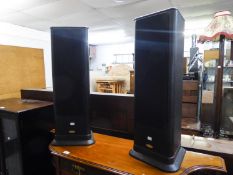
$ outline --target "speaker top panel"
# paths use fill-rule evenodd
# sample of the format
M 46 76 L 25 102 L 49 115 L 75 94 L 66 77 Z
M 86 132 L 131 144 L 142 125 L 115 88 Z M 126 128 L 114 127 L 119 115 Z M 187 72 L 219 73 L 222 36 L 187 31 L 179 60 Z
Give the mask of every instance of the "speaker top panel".
M 153 13 L 146 15 L 136 18 L 134 19 L 137 21 L 142 19 L 149 18 L 153 16 L 155 16 L 167 13 L 176 13 L 180 15 L 183 19 L 184 20 L 183 16 L 182 16 L 177 8 L 170 8 L 165 10 L 164 10 Z

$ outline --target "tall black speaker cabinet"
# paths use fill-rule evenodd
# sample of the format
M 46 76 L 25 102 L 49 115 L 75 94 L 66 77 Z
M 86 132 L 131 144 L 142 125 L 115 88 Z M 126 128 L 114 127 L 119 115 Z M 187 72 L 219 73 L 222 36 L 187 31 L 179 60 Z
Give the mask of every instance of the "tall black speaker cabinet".
M 54 128 L 54 119 L 53 104 L 49 102 L 33 100 L 26 100 L 16 99 L 12 99 L 0 100 L 0 114 L 1 142 L 1 150 L 4 153 L 0 155 L 2 163 L 1 164 L 1 171 L 3 175 L 51 175 L 55 174 L 54 169 L 51 162 L 51 156 L 48 147 L 54 136 L 49 131 Z
M 56 129 L 55 138 L 53 142 L 54 145 L 89 145 L 94 143 L 93 135 L 90 129 L 89 122 L 89 99 L 90 95 L 89 80 L 89 68 L 88 45 L 88 29 L 84 27 L 52 27 L 51 30 L 52 61 L 53 85 L 53 90 L 55 113 L 55 119 Z
M 184 30 L 184 20 L 183 18 L 177 9 L 172 8 L 167 10 L 141 17 L 136 19 L 135 57 L 135 131 L 134 146 L 130 153 L 130 155 L 162 170 L 170 172 L 177 171 L 179 168 L 184 156 L 185 151 L 181 146 L 181 110 L 182 88 L 182 65 L 184 45 L 183 28 Z

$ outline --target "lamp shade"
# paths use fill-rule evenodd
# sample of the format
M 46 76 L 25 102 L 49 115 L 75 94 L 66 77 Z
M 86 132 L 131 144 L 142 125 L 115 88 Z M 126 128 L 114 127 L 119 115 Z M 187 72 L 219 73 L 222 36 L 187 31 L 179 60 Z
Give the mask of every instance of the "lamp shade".
M 204 31 L 204 34 L 199 37 L 199 42 L 212 41 L 219 41 L 220 35 L 224 35 L 226 39 L 233 40 L 233 17 L 232 17 L 230 12 L 228 11 L 220 11 L 222 12 L 217 12 L 214 16 L 214 18 Z

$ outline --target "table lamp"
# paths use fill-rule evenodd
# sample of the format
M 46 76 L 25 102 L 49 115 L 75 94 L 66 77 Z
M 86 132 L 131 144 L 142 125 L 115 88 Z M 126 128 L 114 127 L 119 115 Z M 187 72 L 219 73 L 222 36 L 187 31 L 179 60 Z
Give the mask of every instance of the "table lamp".
M 207 41 L 219 41 L 219 59 L 217 65 L 216 77 L 215 86 L 215 97 L 214 101 L 215 109 L 215 123 L 214 127 L 215 137 L 219 137 L 220 125 L 221 110 L 222 102 L 222 93 L 223 75 L 224 55 L 224 48 L 225 40 L 233 40 L 233 17 L 232 17 L 230 12 L 228 11 L 221 11 L 216 13 L 215 12 L 214 18 L 211 22 L 205 29 L 203 34 L 199 38 L 199 42 L 203 43 Z

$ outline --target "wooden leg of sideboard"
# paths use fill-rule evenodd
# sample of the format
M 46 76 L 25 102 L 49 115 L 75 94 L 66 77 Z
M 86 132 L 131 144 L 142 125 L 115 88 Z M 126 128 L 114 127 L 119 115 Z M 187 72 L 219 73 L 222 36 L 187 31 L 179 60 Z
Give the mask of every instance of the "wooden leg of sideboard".
M 61 175 L 60 168 L 60 160 L 57 156 L 53 156 L 53 164 L 55 167 L 56 175 Z

